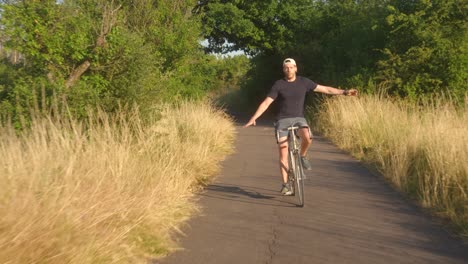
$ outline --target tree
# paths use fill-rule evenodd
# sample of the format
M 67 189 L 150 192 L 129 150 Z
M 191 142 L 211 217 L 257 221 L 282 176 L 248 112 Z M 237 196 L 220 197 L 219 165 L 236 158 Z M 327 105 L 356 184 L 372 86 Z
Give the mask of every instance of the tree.
M 308 0 L 284 1 L 267 0 L 257 1 L 244 1 L 230 0 L 226 1 L 216 0 L 211 1 L 199 1 L 195 11 L 203 14 L 204 35 L 209 41 L 208 50 L 216 52 L 228 52 L 234 50 L 243 50 L 249 54 L 266 53 L 277 53 L 284 49 L 290 48 L 289 42 L 294 38 L 294 32 L 290 31 L 290 26 L 297 23 L 302 24 L 301 15 L 304 9 L 309 9 L 313 1 Z M 232 45 L 225 46 L 226 43 L 232 43 Z
M 247 93 L 255 101 L 264 96 L 266 90 L 270 88 L 274 80 L 281 77 L 281 61 L 286 57 L 294 57 L 299 65 L 299 73 L 321 83 L 326 83 L 332 85 L 345 85 L 349 83 L 356 85 L 361 85 L 367 82 L 375 71 L 375 62 L 383 57 L 378 50 L 384 48 L 385 42 L 385 34 L 382 26 L 385 16 L 385 1 L 369 0 L 365 1 L 339 0 L 318 1 L 312 0 L 290 1 L 275 1 L 271 0 L 257 1 L 233 1 L 200 1 L 197 12 L 203 12 L 204 31 L 210 42 L 209 50 L 219 52 L 235 49 L 241 49 L 254 56 L 255 69 L 251 71 L 251 80 L 246 87 Z M 222 45 L 227 42 L 233 45 L 227 49 Z
M 446 91 L 452 94 L 463 95 L 467 90 L 467 25 L 466 21 L 467 5 L 466 1 L 446 0 L 318 0 L 284 1 L 262 0 L 253 1 L 221 0 L 200 1 L 195 11 L 203 13 L 204 31 L 210 42 L 209 51 L 225 52 L 234 49 L 241 49 L 257 57 L 257 67 L 263 67 L 262 72 L 271 76 L 277 75 L 268 63 L 279 65 L 283 57 L 295 57 L 299 65 L 300 73 L 316 81 L 338 86 L 359 86 L 368 91 L 374 91 L 378 84 L 385 84 L 391 93 L 403 96 L 418 96 Z M 272 84 L 254 71 L 253 81 L 260 80 L 253 87 L 269 88 Z M 269 71 L 264 71 L 264 67 L 269 67 Z
M 45 104 L 40 107 L 49 107 L 55 94 L 79 115 L 86 114 L 86 106 L 97 104 L 111 112 L 121 103 L 136 103 L 149 105 L 162 100 L 172 100 L 183 97 L 201 97 L 215 85 L 213 71 L 201 71 L 209 58 L 204 53 L 200 44 L 201 34 L 201 26 L 200 17 L 192 13 L 196 0 L 135 0 L 131 1 L 117 0 L 64 0 L 59 2 L 50 0 L 0 1 L 0 29 L 4 47 L 9 50 L 21 53 L 23 60 L 14 65 L 5 60 L 3 64 L 10 70 L 18 74 L 16 80 L 6 79 L 0 80 L 0 104 L 0 108 L 16 117 L 20 112 L 24 115 L 38 97 L 46 96 Z
M 465 1 L 448 0 L 430 0 L 413 1 L 393 0 L 388 7 L 389 15 L 385 18 L 388 25 L 389 42 L 383 51 L 387 58 L 378 62 L 379 69 L 378 79 L 387 83 L 392 91 L 401 95 L 414 97 L 423 94 L 435 93 L 442 91 L 463 96 L 468 87 L 466 83 L 467 78 L 468 48 L 467 50 L 468 35 L 466 19 L 468 5 Z

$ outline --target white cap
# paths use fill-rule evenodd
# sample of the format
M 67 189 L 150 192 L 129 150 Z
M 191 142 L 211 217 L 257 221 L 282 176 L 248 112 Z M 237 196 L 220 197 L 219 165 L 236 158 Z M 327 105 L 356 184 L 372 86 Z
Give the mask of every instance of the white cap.
M 294 65 L 296 65 L 296 63 L 294 59 L 290 58 L 286 58 L 283 62 L 283 66 L 288 63 L 290 63 Z

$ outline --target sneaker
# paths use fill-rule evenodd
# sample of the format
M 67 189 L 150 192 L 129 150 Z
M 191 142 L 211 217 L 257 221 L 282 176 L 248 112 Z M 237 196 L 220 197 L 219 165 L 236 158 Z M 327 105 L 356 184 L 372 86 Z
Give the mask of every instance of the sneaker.
M 311 170 L 312 168 L 311 164 L 310 163 L 306 157 L 302 157 L 301 155 L 301 159 L 303 167 L 306 170 Z
M 285 183 L 287 184 L 283 184 L 281 191 L 282 194 L 286 196 L 290 196 L 293 195 L 293 192 L 291 187 L 289 183 Z

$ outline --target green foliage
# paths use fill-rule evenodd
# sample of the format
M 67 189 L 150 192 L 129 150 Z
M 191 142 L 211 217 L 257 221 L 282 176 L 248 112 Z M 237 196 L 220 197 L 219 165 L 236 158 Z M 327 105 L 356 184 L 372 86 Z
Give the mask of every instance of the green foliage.
M 460 1 L 435 0 L 427 1 L 392 1 L 391 5 L 387 6 L 389 13 L 385 19 L 389 28 L 389 38 L 386 48 L 382 50 L 386 58 L 378 62 L 379 70 L 377 78 L 387 83 L 393 93 L 397 93 L 404 96 L 415 97 L 422 94 L 436 93 L 441 91 L 449 93 L 462 95 L 468 88 L 466 83 L 467 75 L 468 52 L 466 43 L 468 40 L 466 18 L 467 4 Z
M 29 110 L 35 106 L 45 109 L 54 107 L 52 102 L 59 104 L 66 103 L 70 111 L 79 117 L 87 115 L 87 107 L 98 104 L 107 111 L 113 111 L 123 104 L 137 103 L 143 107 L 148 107 L 156 102 L 177 100 L 181 98 L 202 98 L 220 84 L 218 75 L 221 71 L 215 59 L 204 53 L 200 43 L 201 35 L 201 17 L 191 12 L 197 1 L 193 0 L 138 0 L 134 1 L 112 0 L 66 0 L 62 1 L 42 0 L 0 1 L 1 57 L 4 59 L 0 66 L 0 112 L 3 120 L 11 118 L 20 126 L 20 119 L 27 119 Z M 19 54 L 19 60 L 10 61 L 11 54 Z
M 468 43 L 466 16 L 468 10 L 466 1 L 448 0 L 370 0 L 360 1 L 346 0 L 256 1 L 216 0 L 214 1 L 200 1 L 196 11 L 204 13 L 204 32 L 210 42 L 209 51 L 226 51 L 240 49 L 255 56 L 254 63 L 256 69 L 250 72 L 251 83 L 244 89 L 256 102 L 259 94 L 265 95 L 280 71 L 282 58 L 294 57 L 298 63 L 299 74 L 310 78 L 316 82 L 334 86 L 359 87 L 360 91 L 379 92 L 378 87 L 385 87 L 391 93 L 414 98 L 443 92 L 462 99 L 467 90 Z
M 69 6 L 65 4 L 61 5 L 56 4 L 56 1 L 11 1 L 14 3 L 4 4 L 1 6 L 2 12 L 1 22 L 3 31 L 3 35 L 8 37 L 5 46 L 16 51 L 21 53 L 25 58 L 25 66 L 31 74 L 39 75 L 48 73 L 57 78 L 63 78 L 70 73 L 73 67 L 87 57 L 93 44 L 93 30 L 90 19 L 81 12 L 76 12 Z
M 286 1 L 262 0 L 264 1 L 239 1 L 233 0 L 229 1 L 219 0 L 213 1 L 199 1 L 196 11 L 205 13 L 203 19 L 205 36 L 209 41 L 209 51 L 222 52 L 241 49 L 251 54 L 257 54 L 262 52 L 275 53 L 291 46 L 290 42 L 294 37 L 293 33 L 288 26 L 298 23 L 303 23 L 298 15 L 301 14 L 303 7 L 307 8 L 310 2 L 306 0 Z M 225 46 L 226 41 L 234 44 L 231 46 Z
M 107 111 L 113 111 L 121 104 L 137 103 L 145 107 L 159 101 L 171 101 L 183 98 L 200 98 L 224 88 L 242 86 L 241 92 L 246 99 L 259 102 L 276 79 L 281 77 L 281 61 L 286 57 L 294 57 L 298 63 L 299 73 L 319 83 L 339 87 L 356 87 L 371 93 L 384 85 L 391 93 L 415 98 L 424 95 L 442 92 L 462 99 L 467 90 L 468 42 L 466 17 L 467 1 L 417 0 L 367 0 L 363 1 L 343 0 L 308 0 L 286 1 L 264 0 L 249 1 L 227 0 L 137 0 L 133 1 L 113 0 L 66 0 L 62 1 L 42 0 L 0 0 L 1 59 L 0 74 L 0 115 L 3 119 L 12 118 L 19 125 L 26 116 L 28 107 L 51 108 L 54 94 L 58 101 L 65 101 L 78 116 L 86 115 L 88 105 L 99 104 Z M 206 51 L 225 52 L 241 49 L 251 56 L 254 67 L 245 67 L 247 58 L 243 55 L 235 59 L 219 58 L 204 53 L 200 43 L 202 36 L 210 41 Z M 248 78 L 242 77 L 248 70 Z
M 286 57 L 294 57 L 298 63 L 299 74 L 308 77 L 317 82 L 336 86 L 349 84 L 358 85 L 368 84 L 372 76 L 375 61 L 383 57 L 378 50 L 384 48 L 385 40 L 380 26 L 384 21 L 381 1 L 305 1 L 251 1 L 247 3 L 243 1 L 211 1 L 201 9 L 205 10 L 204 25 L 204 30 L 210 41 L 210 50 L 218 51 L 223 50 L 225 41 L 233 43 L 231 48 L 240 48 L 247 52 L 256 55 L 252 60 L 256 68 L 249 72 L 249 80 L 241 92 L 255 104 L 263 99 L 275 80 L 282 77 L 281 62 Z M 247 30 L 234 27 L 232 23 L 224 23 L 223 17 L 235 17 L 231 19 L 256 27 L 248 32 L 254 32 L 262 40 L 261 44 L 243 37 Z M 238 10 L 234 15 L 227 10 Z M 224 13 L 220 11 L 223 4 L 225 6 Z M 217 24 L 210 23 L 215 20 Z
M 247 73 L 252 70 L 252 64 L 250 59 L 244 55 L 236 55 L 238 56 L 216 57 L 213 56 L 209 67 L 215 69 L 217 78 L 213 80 L 214 82 L 213 87 L 219 87 L 210 92 L 210 97 L 214 99 L 217 104 L 222 107 L 227 107 L 232 111 L 239 112 L 240 109 L 244 110 L 249 106 L 247 103 L 248 94 L 241 94 L 240 91 L 245 91 L 245 89 L 239 90 L 248 83 L 246 76 Z

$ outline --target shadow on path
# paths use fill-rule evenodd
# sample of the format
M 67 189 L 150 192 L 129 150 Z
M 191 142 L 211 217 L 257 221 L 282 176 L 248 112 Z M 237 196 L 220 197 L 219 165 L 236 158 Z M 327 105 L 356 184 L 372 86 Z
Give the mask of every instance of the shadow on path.
M 286 200 L 291 197 L 285 197 L 278 194 L 280 192 L 262 188 L 256 188 L 252 187 L 226 184 L 212 184 L 204 188 L 207 190 L 199 195 L 203 197 L 224 200 L 229 200 L 233 202 L 238 202 L 243 203 L 263 205 L 271 206 L 288 207 L 296 207 L 294 202 Z M 272 195 L 264 194 L 266 193 L 272 193 Z
M 229 193 L 243 195 L 251 198 L 258 199 L 273 199 L 276 197 L 272 196 L 267 196 L 262 194 L 258 192 L 251 192 L 247 191 L 242 188 L 237 186 L 219 185 L 209 185 L 209 186 L 205 188 L 210 191 L 219 192 Z M 238 197 L 236 196 L 230 196 L 233 197 Z

